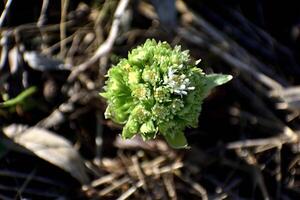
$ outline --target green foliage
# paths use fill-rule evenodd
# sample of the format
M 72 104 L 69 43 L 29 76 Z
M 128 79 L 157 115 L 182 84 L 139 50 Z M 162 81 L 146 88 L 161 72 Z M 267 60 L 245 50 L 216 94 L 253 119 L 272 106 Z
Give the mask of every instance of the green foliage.
M 232 76 L 228 75 L 215 74 L 209 75 L 204 74 L 201 69 L 196 67 L 196 64 L 192 63 L 188 51 L 181 51 L 181 46 L 176 46 L 173 50 L 167 42 L 157 42 L 154 40 L 147 40 L 145 44 L 134 49 L 130 52 L 127 59 L 122 59 L 117 65 L 110 68 L 107 75 L 108 79 L 104 91 L 101 95 L 107 99 L 108 105 L 104 116 L 111 119 L 117 123 L 125 125 L 121 136 L 125 139 L 129 139 L 138 133 L 146 140 L 155 138 L 158 133 L 162 134 L 170 145 L 175 148 L 182 148 L 187 147 L 187 143 L 184 133 L 185 127 L 197 127 L 198 123 L 198 118 L 200 113 L 203 100 L 209 93 L 212 88 L 225 83 L 231 80 Z
M 37 90 L 37 88 L 33 86 L 25 90 L 15 97 L 16 98 L 10 99 L 2 103 L 0 103 L 0 108 L 5 108 L 15 106 L 19 104 L 25 103 L 23 102 L 30 96 L 34 94 Z

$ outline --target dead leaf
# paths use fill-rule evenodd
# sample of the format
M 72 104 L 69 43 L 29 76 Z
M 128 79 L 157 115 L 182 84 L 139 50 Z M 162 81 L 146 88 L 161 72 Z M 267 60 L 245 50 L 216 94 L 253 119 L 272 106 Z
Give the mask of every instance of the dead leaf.
M 22 72 L 23 68 L 23 65 L 22 56 L 17 46 L 14 47 L 9 51 L 8 56 L 8 60 L 10 68 L 10 73 L 12 74 L 16 74 Z
M 39 71 L 43 71 L 62 70 L 70 70 L 71 66 L 71 65 L 63 63 L 63 61 L 51 57 L 47 57 L 47 56 L 42 54 L 35 51 L 25 51 L 24 54 L 24 59 L 31 68 Z
M 39 157 L 49 162 L 54 165 L 59 167 L 69 173 L 80 182 L 83 184 L 85 184 L 89 182 L 88 176 L 87 176 L 83 161 L 79 153 L 75 150 L 70 142 L 64 138 L 52 132 L 42 128 L 34 127 L 27 129 L 25 125 L 13 124 L 3 129 L 4 134 L 16 143 L 24 147 L 32 152 Z

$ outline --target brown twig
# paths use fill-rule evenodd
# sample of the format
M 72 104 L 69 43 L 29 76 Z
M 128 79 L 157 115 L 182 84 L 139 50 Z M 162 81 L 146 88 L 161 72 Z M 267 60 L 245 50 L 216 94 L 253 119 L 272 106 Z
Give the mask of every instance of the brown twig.
M 126 8 L 129 3 L 129 0 L 121 0 L 118 5 L 114 15 L 114 18 L 111 29 L 108 37 L 103 44 L 99 47 L 91 58 L 83 63 L 74 68 L 74 69 L 68 78 L 68 81 L 71 82 L 75 80 L 75 79 L 79 74 L 87 69 L 93 64 L 101 57 L 109 53 L 116 39 L 119 32 L 119 27 L 121 22 L 121 18 L 123 15 Z
M 11 5 L 13 1 L 14 0 L 7 0 L 5 6 L 5 7 L 1 15 L 0 20 L 0 28 L 4 26 L 3 25 L 7 16 L 7 14 L 9 11 Z
M 106 175 L 100 178 L 93 181 L 92 180 L 91 186 L 93 187 L 97 187 L 104 184 L 112 182 L 114 179 L 118 178 L 119 175 L 117 174 L 110 174 Z
M 201 197 L 202 199 L 203 200 L 208 200 L 208 197 L 207 192 L 203 186 L 202 186 L 198 183 L 194 181 L 190 178 L 186 176 L 183 176 L 176 174 L 177 176 L 178 177 L 184 182 L 191 186 L 197 193 L 197 195 Z
M 113 180 L 111 185 L 98 192 L 99 196 L 104 196 L 108 194 L 114 190 L 120 187 L 126 183 L 130 181 L 130 178 L 126 176 L 118 180 Z
M 23 192 L 26 188 L 30 182 L 34 177 L 36 172 L 36 169 L 32 170 L 30 174 L 29 174 L 24 182 L 21 187 L 22 188 L 19 188 L 15 197 L 16 198 L 20 197 L 21 198 Z
M 49 0 L 43 0 L 41 11 L 40 16 L 37 23 L 37 26 L 40 27 L 45 25 L 47 18 L 47 10 L 49 6 Z
M 96 146 L 95 155 L 94 161 L 96 165 L 99 165 L 101 162 L 102 149 L 103 143 L 103 127 L 101 123 L 103 119 L 102 118 L 102 113 L 99 112 L 99 110 L 96 114 L 96 133 L 95 142 Z
M 134 169 L 136 172 L 139 179 L 142 183 L 143 189 L 146 191 L 148 191 L 148 187 L 147 187 L 145 175 L 143 171 L 141 166 L 140 165 L 139 160 L 138 162 L 138 157 L 136 156 L 132 156 L 132 161 Z
M 286 127 L 281 135 L 269 138 L 263 139 L 250 139 L 241 141 L 233 142 L 230 143 L 226 145 L 227 150 L 228 149 L 247 148 L 252 147 L 269 146 L 269 148 L 279 147 L 280 146 L 287 143 L 296 143 L 294 142 L 298 141 L 298 136 L 293 132 L 292 134 L 290 128 Z
M 61 14 L 60 31 L 60 41 L 61 39 L 60 46 L 60 53 L 61 57 L 65 57 L 64 56 L 66 52 L 66 42 L 65 40 L 66 36 L 66 32 L 67 30 L 64 22 L 66 22 L 67 16 L 67 11 L 69 4 L 69 0 L 61 0 Z
M 141 181 L 138 182 L 131 187 L 124 193 L 119 197 L 118 196 L 117 200 L 125 200 L 129 198 L 132 194 L 134 194 L 135 191 L 139 188 L 143 186 L 143 182 Z
M 161 176 L 163 177 L 162 178 L 166 189 L 169 197 L 173 200 L 177 200 L 177 196 L 175 187 L 174 178 L 173 174 L 165 174 Z

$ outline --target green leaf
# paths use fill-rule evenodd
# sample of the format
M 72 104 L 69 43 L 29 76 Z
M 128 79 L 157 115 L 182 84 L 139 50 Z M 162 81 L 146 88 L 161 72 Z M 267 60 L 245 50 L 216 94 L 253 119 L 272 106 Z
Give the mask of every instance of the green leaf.
M 0 107 L 4 108 L 9 107 L 15 106 L 15 105 L 23 103 L 25 100 L 26 99 L 30 96 L 34 94 L 37 90 L 38 89 L 34 86 L 31 87 L 25 90 L 18 95 L 14 98 L 6 101 L 2 103 L 0 103 Z
M 126 124 L 123 129 L 122 134 L 123 139 L 131 139 L 134 135 L 138 133 L 140 126 L 140 124 L 135 120 L 131 118 L 129 118 L 128 122 Z
M 142 136 L 144 140 L 154 139 L 156 135 L 157 131 L 157 129 L 156 129 L 152 120 L 149 121 L 141 125 L 140 130 Z
M 211 89 L 215 87 L 226 83 L 232 79 L 233 77 L 231 75 L 215 74 L 208 74 L 210 75 L 206 75 L 206 82 L 208 89 Z
M 164 136 L 166 140 L 170 146 L 177 149 L 184 148 L 188 148 L 188 146 L 186 138 L 183 131 L 175 131 L 171 133 L 164 134 Z

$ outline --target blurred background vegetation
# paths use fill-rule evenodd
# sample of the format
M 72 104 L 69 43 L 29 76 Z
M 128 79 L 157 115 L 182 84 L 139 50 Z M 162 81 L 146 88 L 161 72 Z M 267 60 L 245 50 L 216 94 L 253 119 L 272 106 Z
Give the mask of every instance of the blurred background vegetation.
M 300 148 L 299 144 L 300 114 L 300 33 L 300 8 L 297 1 L 241 0 L 86 0 L 28 0 L 24 1 L 4 0 L 0 2 L 1 55 L 0 60 L 0 199 L 229 199 L 298 199 L 300 195 Z M 205 102 L 197 129 L 187 129 L 186 133 L 191 149 L 185 150 L 173 150 L 163 140 L 143 141 L 139 137 L 124 141 L 119 138 L 122 127 L 102 118 L 106 105 L 104 101 L 98 94 L 102 90 L 107 70 L 136 46 L 144 42 L 148 38 L 154 38 L 189 50 L 195 60 L 202 59 L 200 66 L 204 71 L 231 74 L 235 77 L 230 83 L 216 89 Z

